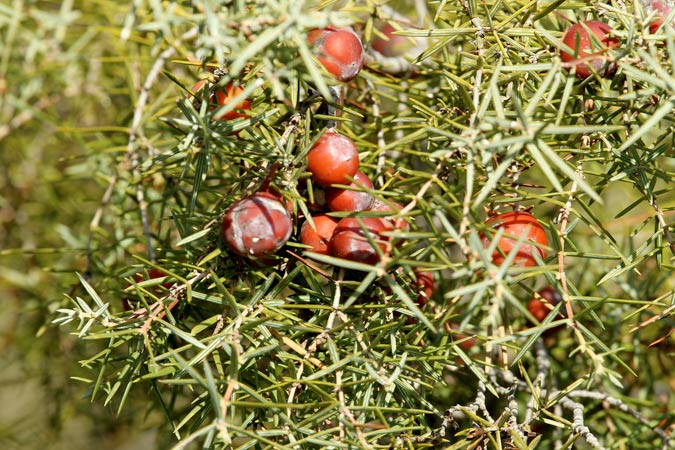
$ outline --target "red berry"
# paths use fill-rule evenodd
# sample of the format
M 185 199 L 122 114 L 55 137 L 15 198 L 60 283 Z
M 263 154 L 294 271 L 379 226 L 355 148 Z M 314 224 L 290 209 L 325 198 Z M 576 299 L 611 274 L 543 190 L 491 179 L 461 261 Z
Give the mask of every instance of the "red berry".
M 454 322 L 450 322 L 445 325 L 447 330 L 450 331 L 453 337 L 453 341 L 462 341 L 458 344 L 463 351 L 469 351 L 478 341 L 476 337 L 455 330 L 459 330 L 459 325 Z
M 368 192 L 362 191 L 344 189 L 331 187 L 326 189 L 325 194 L 327 206 L 333 211 L 361 211 L 368 210 L 372 205 L 375 199 Z M 350 187 L 356 189 L 363 189 L 361 188 L 373 189 L 373 185 L 370 179 L 363 173 L 358 170 L 354 176 L 354 181 L 349 184 Z
M 386 203 L 376 199 L 373 203 L 369 210 L 372 211 L 382 211 L 386 212 L 399 213 L 403 206 L 396 202 L 388 202 Z M 409 229 L 409 224 L 402 218 L 395 218 L 391 216 L 383 217 L 383 218 L 387 231 L 399 230 L 406 231 Z
M 646 0 L 644 3 L 646 4 L 648 12 L 654 11 L 656 13 L 653 21 L 649 25 L 649 29 L 651 33 L 655 33 L 659 29 L 663 23 L 664 19 L 669 15 L 675 6 L 673 3 L 666 0 Z
M 417 304 L 421 307 L 424 307 L 433 294 L 434 288 L 434 283 L 433 272 L 421 270 L 415 270 L 416 284 L 417 288 L 419 289 L 419 293 L 416 300 Z
M 301 227 L 300 238 L 301 243 L 311 246 L 310 251 L 326 255 L 329 254 L 329 246 L 330 240 L 338 222 L 338 219 L 322 214 L 313 216 L 312 217 L 316 229 L 313 229 L 309 221 L 305 221 Z
M 167 276 L 166 273 L 156 268 L 151 268 L 147 270 L 147 279 L 145 273 L 141 272 L 134 275 L 133 279 L 135 283 L 140 283 L 147 280 L 150 280 Z M 169 289 L 175 284 L 171 282 L 167 282 L 156 286 L 152 286 L 151 292 L 155 295 L 162 295 L 162 289 Z M 122 301 L 123 308 L 125 311 L 129 311 L 133 309 L 131 302 L 132 300 L 128 298 L 123 298 Z M 127 287 L 131 286 L 131 284 L 128 284 Z
M 371 46 L 374 50 L 387 57 L 393 57 L 403 55 L 407 49 L 411 47 L 411 43 L 406 37 L 393 34 L 396 30 L 390 23 L 386 23 L 381 26 L 380 31 L 386 37 L 376 37 L 372 42 Z
M 587 79 L 594 71 L 605 77 L 609 76 L 614 72 L 615 66 L 612 64 L 607 64 L 605 56 L 608 49 L 614 48 L 619 45 L 619 39 L 610 36 L 612 29 L 609 25 L 599 21 L 592 20 L 572 25 L 563 36 L 562 41 L 573 53 L 561 49 L 560 53 L 562 61 L 575 64 L 572 66 L 576 68 L 576 76 L 581 79 Z M 595 39 L 592 39 L 588 32 L 589 29 L 594 35 Z
M 518 245 L 517 253 L 513 261 L 514 265 L 531 266 L 536 265 L 535 253 L 539 253 L 541 259 L 546 259 L 548 242 L 544 228 L 533 215 L 525 211 L 513 211 L 492 216 L 486 222 L 487 226 L 496 230 L 503 229 L 503 233 L 492 256 L 493 264 L 501 265 L 509 253 Z M 483 245 L 487 248 L 491 243 L 491 237 L 481 234 Z
M 562 301 L 562 297 L 558 291 L 550 286 L 546 286 L 538 292 L 538 296 L 533 297 L 528 304 L 528 310 L 539 322 L 543 321 L 556 305 Z M 558 318 L 563 318 L 564 314 L 562 312 L 558 314 Z
M 378 262 L 380 257 L 375 247 L 370 243 L 369 238 L 384 252 L 386 245 L 379 234 L 386 229 L 381 219 L 373 217 L 356 218 L 352 217 L 340 219 L 333 233 L 330 243 L 331 254 L 336 257 L 369 264 L 374 264 Z
M 214 86 L 206 80 L 200 80 L 192 87 L 192 91 L 197 94 L 203 89 L 210 89 L 209 100 L 209 104 L 213 106 L 209 109 L 213 110 L 219 107 L 224 106 L 230 103 L 231 99 L 240 94 L 244 89 L 239 86 L 234 86 L 231 81 L 223 87 L 218 85 Z M 214 118 L 217 120 L 230 120 L 238 118 L 250 118 L 249 114 L 243 113 L 236 110 L 251 110 L 251 102 L 248 100 L 244 100 L 236 105 L 235 109 Z
M 312 174 L 312 178 L 315 183 L 325 187 L 329 187 L 334 184 L 349 184 L 349 179 L 354 177 L 359 167 L 359 158 L 358 151 L 352 140 L 345 136 L 341 135 L 334 131 L 327 131 L 316 142 L 307 155 L 308 161 L 308 171 Z
M 259 192 L 235 202 L 227 211 L 222 226 L 223 235 L 230 248 L 236 253 L 242 256 L 253 258 L 270 255 L 279 250 L 289 239 L 293 228 L 291 217 L 285 205 L 274 195 L 267 192 Z
M 308 42 L 313 45 L 317 58 L 325 68 L 329 72 L 338 80 L 344 82 L 348 82 L 357 76 L 363 66 L 364 60 L 364 52 L 360 39 L 353 30 L 344 28 L 338 28 L 330 26 L 322 29 L 313 29 L 308 32 Z
M 167 276 L 167 274 L 161 270 L 156 268 L 151 268 L 147 271 L 148 275 L 148 279 L 162 278 L 163 277 Z M 140 274 L 136 274 L 133 279 L 137 282 L 143 281 L 144 277 Z M 168 287 L 169 287 L 173 285 L 173 283 L 165 283 L 161 286 Z

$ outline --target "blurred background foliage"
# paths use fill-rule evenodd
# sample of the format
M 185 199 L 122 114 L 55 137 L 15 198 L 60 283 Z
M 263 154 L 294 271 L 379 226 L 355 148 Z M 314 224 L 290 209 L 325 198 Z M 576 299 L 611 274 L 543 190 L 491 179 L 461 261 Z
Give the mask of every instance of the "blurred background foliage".
M 296 181 L 302 167 L 291 162 L 314 137 L 309 132 L 286 146 L 278 145 L 305 87 L 325 88 L 302 56 L 304 29 L 334 21 L 356 21 L 360 33 L 370 37 L 380 2 L 318 2 L 324 11 L 347 11 L 351 14 L 312 14 L 302 2 L 186 1 L 6 1 L 0 5 L 0 360 L 0 401 L 0 438 L 1 448 L 106 449 L 169 448 L 176 442 L 170 429 L 184 418 L 196 429 L 210 420 L 210 382 L 202 365 L 187 379 L 174 379 L 173 397 L 153 377 L 171 378 L 184 363 L 172 354 L 156 361 L 160 368 L 122 399 L 114 391 L 115 369 L 97 382 L 106 328 L 91 332 L 91 340 L 73 337 L 49 324 L 58 308 L 73 306 L 64 295 L 91 300 L 75 273 L 86 278 L 118 317 L 123 317 L 119 302 L 133 275 L 148 264 L 147 233 L 162 267 L 185 276 L 207 254 L 217 262 L 218 282 L 194 290 L 197 306 L 180 310 L 186 317 L 162 326 L 167 338 L 157 345 L 168 354 L 181 340 L 170 333 L 190 331 L 201 340 L 228 297 L 256 306 L 256 288 L 273 300 L 249 326 L 292 333 L 282 336 L 248 335 L 261 349 L 261 366 L 245 368 L 282 379 L 293 369 L 293 352 L 276 366 L 264 366 L 277 356 L 265 349 L 277 339 L 315 336 L 330 315 L 331 295 L 312 297 L 325 283 L 304 267 L 278 276 L 292 282 L 295 305 L 275 304 L 288 287 L 259 267 L 243 266 L 250 278 L 238 281 L 239 260 L 211 252 L 218 241 L 206 225 L 264 176 L 253 167 L 281 160 L 288 180 Z M 433 175 L 434 184 L 408 217 L 417 224 L 397 257 L 405 268 L 420 261 L 438 273 L 437 323 L 455 317 L 482 342 L 504 342 L 512 358 L 529 336 L 495 326 L 493 314 L 524 328 L 527 322 L 510 309 L 544 284 L 556 281 L 557 260 L 540 270 L 486 276 L 480 261 L 466 260 L 458 249 L 446 250 L 437 238 L 457 242 L 437 215 L 442 210 L 453 227 L 465 219 L 462 244 L 475 250 L 485 208 L 517 201 L 534 206 L 557 248 L 558 211 L 566 203 L 575 162 L 604 202 L 602 208 L 579 188 L 567 238 L 569 287 L 582 323 L 588 328 L 590 354 L 569 329 L 545 339 L 560 389 L 586 377 L 589 389 L 615 394 L 665 428 L 674 419 L 673 321 L 670 315 L 632 333 L 630 328 L 667 309 L 673 298 L 672 253 L 654 211 L 672 228 L 672 118 L 663 111 L 675 89 L 672 81 L 673 31 L 662 31 L 657 41 L 646 34 L 647 12 L 634 2 L 428 2 L 429 19 L 407 33 L 412 36 L 432 36 L 420 77 L 401 80 L 378 71 L 378 62 L 371 62 L 346 106 L 343 130 L 363 146 L 364 166 L 383 179 L 393 200 L 407 202 Z M 427 332 L 421 324 L 399 326 L 384 305 L 373 299 L 348 311 L 382 349 L 404 334 L 429 376 L 427 399 L 439 410 L 473 401 L 479 365 L 462 366 L 450 338 Z M 618 77 L 579 84 L 573 77 L 545 78 L 552 70 L 561 73 L 554 44 L 569 21 L 601 14 L 610 18 L 626 46 Z M 248 85 L 258 123 L 234 140 L 229 124 L 208 124 L 207 113 L 185 100 L 195 80 L 209 75 L 198 61 L 211 58 L 224 63 Z M 618 448 L 639 436 L 647 449 L 659 439 L 598 401 L 589 405 L 588 420 Z M 389 298 L 386 287 L 371 280 L 371 284 L 345 283 L 345 292 Z M 396 423 L 400 429 L 427 432 L 439 423 L 412 415 Z M 360 355 L 351 330 L 341 330 L 336 342 L 341 356 Z M 476 173 L 470 213 L 462 209 L 470 161 Z M 477 39 L 474 16 L 504 26 Z M 528 121 L 561 125 L 549 133 L 529 134 Z M 542 170 L 541 161 L 552 162 L 549 146 L 569 170 Z M 399 12 L 413 15 L 421 2 L 388 2 Z M 331 391 L 316 383 L 305 400 L 328 399 Z M 139 189 L 150 206 L 146 230 L 139 214 Z M 281 181 L 280 188 L 301 209 L 300 193 Z M 283 30 L 279 18 L 290 12 L 299 22 Z M 320 131 L 322 120 L 310 117 L 302 126 Z M 149 100 L 139 116 L 134 113 L 146 90 Z M 90 403 L 93 387 L 105 386 L 103 394 Z M 258 425 L 283 428 L 267 416 Z M 144 345 L 129 337 L 130 354 Z M 395 281 L 405 287 L 411 280 L 408 272 Z M 622 143 L 635 135 L 635 145 L 623 150 Z M 326 362 L 335 356 L 328 351 L 316 355 Z M 483 346 L 468 353 L 479 361 Z M 406 360 L 394 351 L 392 365 Z M 379 145 L 383 135 L 389 144 L 385 153 Z M 335 427 L 325 412 L 325 428 Z M 604 349 L 597 362 L 587 358 Z
M 96 176 L 105 160 L 99 156 L 126 142 L 125 124 L 133 107 L 135 85 L 131 73 L 139 63 L 132 42 L 119 40 L 121 26 L 131 6 L 123 2 L 73 1 L 7 1 L 0 2 L 0 303 L 0 403 L 0 447 L 8 449 L 31 449 L 146 448 L 155 437 L 143 435 L 133 410 L 116 418 L 109 409 L 83 399 L 86 390 L 69 378 L 81 372 L 77 361 L 89 352 L 89 345 L 47 325 L 50 316 L 78 281 L 74 273 L 86 270 L 86 252 L 90 223 L 102 197 L 104 184 Z

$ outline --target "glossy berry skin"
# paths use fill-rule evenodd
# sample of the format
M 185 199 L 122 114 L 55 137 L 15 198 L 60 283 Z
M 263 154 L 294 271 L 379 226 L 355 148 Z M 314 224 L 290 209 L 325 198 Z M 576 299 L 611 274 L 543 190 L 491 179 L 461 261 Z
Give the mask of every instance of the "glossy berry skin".
M 535 318 L 539 322 L 543 322 L 544 320 L 554 307 L 562 301 L 562 297 L 557 290 L 550 286 L 546 286 L 538 292 L 539 295 L 532 298 L 528 304 L 528 310 Z M 560 312 L 557 318 L 563 318 L 564 314 Z
M 486 222 L 486 226 L 496 230 L 503 229 L 503 233 L 492 256 L 493 263 L 500 266 L 512 250 L 518 246 L 517 254 L 513 260 L 514 265 L 527 267 L 536 265 L 535 253 L 538 253 L 542 260 L 548 256 L 545 248 L 549 244 L 544 228 L 533 215 L 525 211 L 513 211 L 492 216 Z M 481 239 L 485 248 L 491 244 L 492 236 L 481 235 Z M 518 241 L 522 238 L 522 242 Z
M 267 192 L 259 192 L 235 202 L 227 211 L 222 226 L 223 237 L 228 245 L 235 253 L 248 258 L 256 258 L 271 255 L 283 247 L 290 237 L 293 227 L 291 217 L 286 207 L 278 197 Z
M 330 243 L 330 250 L 332 255 L 336 257 L 358 262 L 369 264 L 374 264 L 378 262 L 380 258 L 378 252 L 368 239 L 368 236 L 384 252 L 386 244 L 379 235 L 385 228 L 383 222 L 380 218 L 368 217 L 358 218 L 348 217 L 340 220 L 337 225 L 333 233 Z M 363 230 L 359 223 L 363 224 Z
M 134 283 L 140 283 L 147 280 L 150 280 L 167 276 L 166 273 L 156 268 L 151 268 L 147 270 L 147 279 L 143 272 L 138 273 L 133 276 Z M 170 282 L 166 282 L 156 286 L 152 286 L 151 292 L 156 295 L 162 295 L 162 288 L 166 289 L 170 289 L 174 283 Z M 131 311 L 133 308 L 131 304 L 132 300 L 125 297 L 122 301 L 123 310 L 127 311 Z M 131 286 L 129 283 L 127 287 Z
M 338 28 L 330 26 L 322 29 L 314 29 L 309 31 L 307 36 L 309 43 L 313 45 L 314 52 L 317 58 L 327 71 L 333 75 L 337 80 L 344 82 L 350 81 L 357 76 L 363 66 L 365 57 L 363 47 L 359 38 L 353 30 L 346 28 Z
M 206 80 L 199 80 L 191 89 L 197 96 L 202 89 L 211 89 L 209 100 L 209 104 L 213 106 L 209 109 L 213 110 L 219 107 L 224 106 L 230 103 L 231 99 L 240 94 L 244 90 L 239 86 L 234 86 L 232 81 L 223 87 L 219 86 L 213 86 Z M 239 118 L 249 118 L 250 115 L 237 110 L 251 110 L 251 102 L 248 100 L 244 100 L 236 105 L 235 109 L 214 118 L 217 120 L 231 120 Z
M 568 63 L 574 63 L 576 78 L 585 79 L 592 75 L 594 71 L 607 78 L 613 74 L 615 67 L 613 64 L 607 64 L 605 56 L 608 49 L 618 47 L 619 43 L 617 38 L 610 36 L 612 29 L 609 25 L 599 21 L 590 20 L 572 25 L 563 36 L 562 41 L 573 53 L 561 49 L 560 53 L 562 61 Z M 590 30 L 598 39 L 591 39 L 587 30 Z
M 375 199 L 368 192 L 341 188 L 332 187 L 326 189 L 325 193 L 326 203 L 331 211 L 361 211 L 368 210 L 372 205 Z M 354 181 L 348 185 L 354 189 L 373 189 L 373 185 L 370 179 L 363 173 L 358 170 L 354 177 Z
M 359 166 L 359 157 L 357 148 L 352 140 L 334 131 L 329 130 L 323 134 L 309 151 L 307 156 L 308 164 L 307 169 L 312 175 L 312 180 L 316 183 L 325 187 L 329 187 L 334 184 L 349 184 L 351 179 L 355 176 Z
M 312 216 L 313 221 L 316 229 L 313 229 L 309 221 L 305 221 L 301 227 L 300 238 L 300 243 L 311 246 L 310 251 L 321 254 L 328 255 L 330 252 L 329 243 L 335 229 L 339 220 L 324 214 Z

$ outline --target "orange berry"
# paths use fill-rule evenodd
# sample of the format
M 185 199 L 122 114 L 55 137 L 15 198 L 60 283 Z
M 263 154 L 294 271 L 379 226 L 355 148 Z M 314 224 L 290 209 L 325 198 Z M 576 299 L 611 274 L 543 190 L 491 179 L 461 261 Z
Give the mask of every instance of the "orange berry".
M 560 51 L 562 61 L 569 63 L 575 63 L 576 77 L 582 79 L 586 79 L 595 71 L 604 77 L 608 77 L 614 72 L 615 66 L 612 64 L 607 64 L 606 60 L 603 56 L 607 50 L 618 46 L 619 42 L 617 38 L 609 36 L 613 29 L 608 24 L 598 21 L 591 20 L 572 25 L 563 35 L 562 42 L 572 50 L 572 54 L 565 50 Z M 592 32 L 597 39 L 592 39 L 588 32 Z M 601 71 L 604 66 L 605 70 Z
M 334 184 L 349 184 L 349 179 L 354 177 L 359 167 L 359 157 L 357 148 L 351 139 L 336 132 L 329 130 L 320 137 L 311 149 L 307 155 L 308 163 L 307 169 L 312 175 L 312 180 L 316 183 L 325 187 L 329 187 Z
M 544 320 L 557 304 L 562 301 L 562 297 L 558 291 L 550 286 L 546 286 L 538 292 L 538 296 L 533 297 L 528 304 L 528 310 L 540 323 Z M 562 318 L 565 316 L 560 312 L 558 318 Z
M 537 265 L 534 254 L 538 253 L 543 260 L 547 257 L 547 252 L 548 240 L 544 228 L 533 215 L 525 211 L 513 211 L 492 216 L 486 222 L 487 226 L 494 229 L 505 229 L 492 256 L 493 264 L 501 265 L 510 252 L 517 246 L 519 246 L 515 257 L 513 261 L 514 265 L 531 266 Z M 484 246 L 488 247 L 491 243 L 492 238 L 481 233 L 481 238 Z
M 212 89 L 209 93 L 209 99 L 210 109 L 214 110 L 219 107 L 229 104 L 233 98 L 241 94 L 244 89 L 240 86 L 234 86 L 232 82 L 227 83 L 224 87 L 213 85 L 206 80 L 200 80 L 192 87 L 192 91 L 197 95 L 204 89 Z M 251 110 L 251 102 L 245 99 L 236 105 L 233 110 L 215 117 L 216 120 L 232 120 L 238 118 L 248 118 L 251 116 L 238 110 Z
M 369 192 L 338 188 L 331 187 L 326 189 L 325 195 L 327 206 L 333 211 L 361 211 L 368 210 L 373 203 L 374 199 Z M 356 189 L 361 188 L 373 189 L 373 185 L 370 179 L 363 173 L 358 170 L 354 176 L 354 181 L 349 184 L 349 186 Z
M 313 44 L 315 52 L 317 58 L 325 68 L 329 72 L 338 80 L 344 82 L 348 82 L 357 76 L 363 66 L 365 57 L 362 44 L 359 38 L 353 30 L 346 28 L 338 28 L 330 26 L 322 29 L 313 29 L 308 32 L 308 40 L 310 44 Z
M 300 238 L 301 243 L 311 246 L 310 251 L 326 255 L 329 254 L 329 244 L 333 233 L 338 223 L 338 219 L 323 214 L 312 216 L 312 219 L 316 228 L 313 229 L 309 221 L 305 221 L 301 227 Z
M 369 237 L 383 252 L 387 246 L 380 236 L 380 233 L 386 229 L 381 218 L 367 217 L 358 219 L 353 217 L 348 217 L 340 220 L 337 225 L 333 233 L 330 244 L 331 254 L 337 257 L 367 264 L 374 264 L 378 262 L 380 258 L 379 253 L 369 240 Z

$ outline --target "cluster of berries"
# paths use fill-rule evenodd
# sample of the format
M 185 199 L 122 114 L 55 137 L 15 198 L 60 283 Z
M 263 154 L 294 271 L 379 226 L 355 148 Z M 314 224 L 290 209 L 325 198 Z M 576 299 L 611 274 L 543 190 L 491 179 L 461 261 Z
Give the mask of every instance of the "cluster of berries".
M 308 153 L 308 170 L 311 174 L 313 182 L 324 189 L 326 209 L 334 212 L 390 211 L 394 214 L 402 207 L 398 204 L 393 202 L 387 204 L 375 199 L 368 191 L 373 189 L 372 181 L 359 169 L 359 158 L 358 151 L 352 140 L 330 129 L 320 137 Z M 404 220 L 391 217 L 345 217 L 339 220 L 326 214 L 322 211 L 305 220 L 301 228 L 300 241 L 316 253 L 327 254 L 357 262 L 373 264 L 379 260 L 379 252 L 386 251 L 386 239 L 382 232 L 408 227 Z M 338 187 L 343 184 L 346 188 Z
M 394 202 L 383 202 L 371 196 L 373 185 L 368 176 L 359 170 L 359 152 L 351 139 L 330 127 L 314 144 L 307 154 L 307 169 L 318 192 L 323 193 L 324 199 L 310 217 L 305 217 L 300 229 L 299 239 L 311 252 L 374 265 L 387 250 L 393 231 L 407 229 L 408 223 L 398 216 L 403 206 Z M 294 225 L 293 209 L 279 195 L 265 188 L 234 203 L 226 211 L 222 225 L 222 233 L 225 241 L 232 251 L 246 258 L 257 259 L 272 255 L 282 248 L 292 236 Z M 547 258 L 548 241 L 544 228 L 531 213 L 521 210 L 491 215 L 485 223 L 491 234 L 480 234 L 484 247 L 491 250 L 492 263 L 500 266 L 510 255 L 513 265 L 527 267 Z M 572 25 L 563 35 L 561 57 L 567 68 L 582 80 L 596 73 L 603 76 L 611 75 L 615 67 L 607 62 L 606 51 L 619 45 L 608 24 L 592 20 Z M 365 62 L 362 42 L 352 29 L 329 27 L 309 31 L 307 37 L 319 62 L 339 82 L 349 82 L 357 76 Z M 230 120 L 250 117 L 251 102 L 246 99 L 229 108 L 233 98 L 241 96 L 242 88 L 231 83 L 221 87 L 202 79 L 191 89 L 195 95 L 207 95 L 212 109 L 223 108 L 228 112 L 216 114 L 214 120 Z M 546 287 L 529 305 L 531 313 L 540 322 L 561 297 L 552 287 Z M 430 272 L 416 271 L 416 282 L 420 292 L 418 302 L 422 307 L 433 291 L 434 283 Z M 333 217 L 329 212 L 361 212 L 365 211 L 390 212 L 387 217 L 366 214 L 341 218 Z M 657 16 L 654 27 L 662 25 Z
M 394 230 L 406 230 L 409 224 L 397 215 L 403 207 L 395 202 L 383 202 L 374 198 L 369 191 L 374 187 L 368 176 L 359 170 L 359 152 L 352 140 L 330 128 L 314 144 L 307 154 L 307 169 L 315 186 L 323 192 L 325 200 L 318 211 L 305 219 L 300 228 L 299 239 L 311 252 L 374 265 L 386 250 Z M 226 243 L 235 253 L 251 259 L 264 258 L 275 253 L 287 243 L 293 232 L 293 210 L 275 193 L 264 190 L 241 199 L 230 206 L 223 219 L 222 232 Z M 548 242 L 543 227 L 528 211 L 514 211 L 491 216 L 486 223 L 487 227 L 502 231 L 493 251 L 492 259 L 495 264 L 501 264 L 512 250 L 516 249 L 513 265 L 535 266 L 537 258 L 545 259 Z M 363 65 L 364 53 L 360 39 L 352 30 L 328 27 L 309 31 L 308 37 L 317 58 L 328 72 L 340 81 L 347 82 L 356 77 Z M 431 272 L 415 271 L 416 283 L 420 293 L 417 300 L 421 307 L 433 292 L 434 284 Z M 365 211 L 390 212 L 389 216 L 381 217 L 369 214 L 337 218 L 328 212 L 361 212 Z M 216 92 L 215 104 L 224 105 L 235 95 L 232 86 L 227 84 L 225 94 Z M 485 248 L 492 246 L 492 236 L 481 235 Z M 251 105 L 241 103 L 237 108 L 246 109 Z M 222 116 L 225 120 L 242 116 Z
M 311 216 L 305 218 L 300 228 L 299 239 L 313 253 L 328 255 L 360 263 L 375 264 L 387 250 L 393 231 L 408 229 L 405 219 L 395 217 L 403 207 L 395 202 L 384 202 L 373 197 L 370 192 L 373 188 L 373 183 L 366 174 L 359 170 L 360 161 L 357 147 L 351 139 L 330 128 L 314 143 L 307 155 L 307 168 L 317 193 L 322 192 L 323 201 L 311 206 L 315 211 Z M 280 250 L 291 237 L 293 228 L 293 212 L 278 195 L 265 190 L 246 197 L 236 202 L 227 210 L 223 221 L 222 232 L 226 243 L 236 254 L 253 259 L 264 258 Z M 309 31 L 308 37 L 319 63 L 340 82 L 349 82 L 359 74 L 364 62 L 364 51 L 360 39 L 351 29 L 328 27 Z M 415 271 L 415 283 L 419 293 L 416 301 L 422 307 L 432 294 L 434 285 L 431 272 Z M 338 218 L 331 216 L 328 212 L 362 212 L 366 211 L 381 212 L 383 217 L 369 215 Z M 223 106 L 233 97 L 231 85 L 227 85 L 227 96 L 216 97 L 216 104 Z M 248 109 L 242 104 L 237 107 Z
M 404 221 L 391 218 L 369 217 L 346 217 L 340 220 L 325 213 L 330 212 L 392 211 L 394 215 L 401 206 L 395 203 L 386 204 L 376 200 L 368 191 L 374 188 L 368 176 L 359 170 L 359 153 L 354 142 L 334 129 L 328 129 L 315 143 L 307 154 L 307 168 L 314 184 L 324 191 L 326 210 L 305 219 L 300 232 L 300 241 L 315 253 L 332 255 L 341 258 L 374 265 L 379 259 L 380 253 L 386 250 L 387 239 L 382 234 L 407 225 Z M 278 251 L 290 239 L 293 228 L 292 213 L 279 197 L 269 192 L 258 192 L 234 203 L 225 214 L 222 230 L 225 241 L 235 253 L 250 258 L 266 257 Z M 364 53 L 360 39 L 352 30 L 332 27 L 312 30 L 308 33 L 308 41 L 312 44 L 317 58 L 327 71 L 341 82 L 348 82 L 357 76 L 363 65 Z

